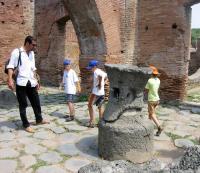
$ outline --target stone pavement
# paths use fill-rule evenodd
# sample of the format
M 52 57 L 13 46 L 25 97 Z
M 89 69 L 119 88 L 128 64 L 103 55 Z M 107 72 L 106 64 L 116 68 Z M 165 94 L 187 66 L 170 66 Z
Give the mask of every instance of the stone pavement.
M 76 173 L 80 167 L 100 159 L 98 156 L 97 140 L 98 130 L 97 128 L 90 129 L 84 126 L 88 119 L 87 102 L 82 102 L 76 103 L 76 121 L 70 122 L 65 122 L 64 116 L 68 113 L 64 99 L 64 94 L 55 88 L 42 88 L 40 95 L 42 105 L 42 109 L 44 118 L 50 120 L 51 123 L 47 125 L 33 126 L 36 132 L 33 134 L 29 134 L 22 129 L 17 107 L 11 107 L 6 109 L 2 108 L 0 110 L 0 168 L 2 173 Z M 170 106 L 159 106 L 157 113 L 165 129 L 160 137 L 155 137 L 155 153 L 154 157 L 162 161 L 163 166 L 177 158 L 183 154 L 183 149 L 185 146 L 189 146 L 199 144 L 200 128 L 200 115 L 192 113 L 189 111 Z M 34 118 L 32 108 L 28 106 L 27 113 L 30 121 L 34 123 Z

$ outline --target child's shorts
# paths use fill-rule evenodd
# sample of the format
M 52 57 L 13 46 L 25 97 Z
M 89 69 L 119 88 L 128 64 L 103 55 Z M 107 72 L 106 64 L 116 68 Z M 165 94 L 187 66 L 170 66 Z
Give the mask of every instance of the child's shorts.
M 66 94 L 66 102 L 68 103 L 69 102 L 74 103 L 75 99 L 76 99 L 76 95 L 72 94 Z
M 94 105 L 96 105 L 99 109 L 101 107 L 104 102 L 104 95 L 100 96 L 96 96 L 96 100 L 94 101 Z
M 155 112 L 155 108 L 158 106 L 159 102 L 160 101 L 149 101 L 148 104 L 148 111 L 150 115 L 154 114 Z

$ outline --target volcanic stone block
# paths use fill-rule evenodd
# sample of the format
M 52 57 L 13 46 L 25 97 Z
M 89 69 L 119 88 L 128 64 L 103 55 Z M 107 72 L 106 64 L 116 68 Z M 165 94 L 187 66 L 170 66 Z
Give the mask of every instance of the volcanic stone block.
M 104 114 L 104 120 L 100 122 L 99 127 L 99 155 L 108 160 L 128 160 L 135 163 L 142 163 L 147 161 L 152 158 L 153 148 L 153 124 L 149 120 L 144 118 L 143 101 L 143 91 L 146 83 L 152 72 L 149 68 L 140 68 L 136 66 L 124 65 L 106 65 L 106 69 L 108 73 L 108 77 L 110 82 L 110 94 L 109 101 Z
M 151 72 L 150 68 L 145 67 L 141 68 L 137 67 L 138 66 L 126 65 L 105 65 L 106 70 L 108 74 L 108 76 L 110 83 L 110 94 L 109 101 L 104 114 L 104 119 L 107 121 L 113 121 L 117 120 L 122 113 L 126 110 L 136 109 L 140 111 L 143 107 L 143 94 L 144 88 L 152 72 Z

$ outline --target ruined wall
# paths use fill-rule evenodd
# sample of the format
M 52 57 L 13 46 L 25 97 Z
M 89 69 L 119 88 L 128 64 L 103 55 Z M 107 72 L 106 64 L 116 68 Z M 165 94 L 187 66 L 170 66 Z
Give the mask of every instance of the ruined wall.
M 41 1 L 37 0 L 35 2 L 35 35 L 37 39 L 38 46 L 37 51 L 38 52 L 36 61 L 39 73 L 44 84 L 54 85 L 58 85 L 61 79 L 63 67 L 63 60 L 68 56 L 72 61 L 72 65 L 78 73 L 79 71 L 78 61 L 79 55 L 79 47 L 75 32 L 73 26 L 66 10 L 61 0 L 45 0 Z M 51 76 L 51 78 L 48 77 Z
M 1 84 L 6 81 L 7 76 L 5 75 L 4 74 L 4 64 L 7 59 L 10 55 L 11 51 L 15 48 L 23 45 L 25 36 L 29 35 L 33 35 L 34 13 L 34 1 L 32 0 L 1 0 L 0 5 L 0 84 Z
M 139 8 L 138 39 L 138 46 L 139 54 L 138 63 L 143 65 L 152 64 L 156 66 L 160 71 L 162 73 L 161 78 L 161 98 L 167 100 L 184 99 L 188 72 L 189 53 L 190 37 L 190 30 L 191 10 L 190 5 L 199 2 L 199 0 L 193 1 L 188 0 L 182 1 L 178 0 L 170 1 L 172 0 L 159 1 L 159 3 L 155 0 L 140 0 L 139 3 Z
M 98 59 L 101 63 L 100 67 L 103 68 L 104 63 L 135 63 L 134 59 L 135 35 L 136 31 L 134 26 L 136 26 L 135 21 L 136 23 L 135 9 L 137 4 L 135 0 L 98 0 L 93 0 L 89 1 L 85 0 L 64 0 L 66 7 L 68 11 L 76 32 L 79 41 L 80 49 L 80 58 L 79 62 L 80 66 L 80 74 L 82 81 L 83 91 L 90 89 L 90 79 L 87 77 L 91 74 L 85 69 L 90 59 Z
M 51 85 L 57 85 L 61 77 L 62 64 L 64 57 L 68 56 L 72 59 L 75 69 L 79 71 L 78 64 L 80 68 L 80 75 L 84 89 L 88 90 L 90 81 L 88 77 L 90 74 L 85 68 L 89 60 L 94 58 L 100 60 L 102 69 L 105 63 L 116 63 L 145 65 L 152 64 L 156 66 L 162 74 L 161 77 L 161 98 L 167 100 L 184 99 L 188 71 L 189 57 L 191 10 L 190 6 L 200 2 L 200 0 L 165 0 L 157 2 L 157 0 L 89 0 L 35 0 L 35 34 L 38 44 L 38 49 L 36 61 L 42 80 Z M 21 1 L 12 0 L 8 1 L 3 0 L 0 5 L 1 20 L 0 25 L 0 40 L 1 46 L 0 55 L 6 55 L 6 56 L 0 56 L 2 64 L 8 54 L 8 50 L 17 46 L 28 32 L 33 32 L 33 2 L 25 0 Z M 2 79 L 2 70 L 1 68 L 0 78 Z
M 79 71 L 78 65 L 80 65 L 80 74 L 82 81 L 82 85 L 86 90 L 90 88 L 90 81 L 88 77 L 91 73 L 85 69 L 90 59 L 98 59 L 101 63 L 102 69 L 105 62 L 114 63 L 132 63 L 136 64 L 136 57 L 134 60 L 135 34 L 136 18 L 134 14 L 136 13 L 135 9 L 137 4 L 135 0 L 94 0 L 90 1 L 84 0 L 46 0 L 42 1 L 36 0 L 35 3 L 36 10 L 35 29 L 35 33 L 38 45 L 38 50 L 37 63 L 39 72 L 43 81 L 48 84 L 58 84 L 60 77 L 60 73 L 62 66 L 63 57 L 68 56 L 73 60 L 74 67 L 78 73 Z M 50 73 L 51 78 L 47 77 Z M 79 45 L 80 47 L 80 53 L 79 50 Z

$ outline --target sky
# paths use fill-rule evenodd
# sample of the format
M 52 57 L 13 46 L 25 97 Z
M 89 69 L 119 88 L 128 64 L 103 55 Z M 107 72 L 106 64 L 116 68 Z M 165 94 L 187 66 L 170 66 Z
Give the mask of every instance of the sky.
M 200 2 L 199 4 L 192 6 L 192 22 L 191 27 L 194 28 L 200 28 Z

